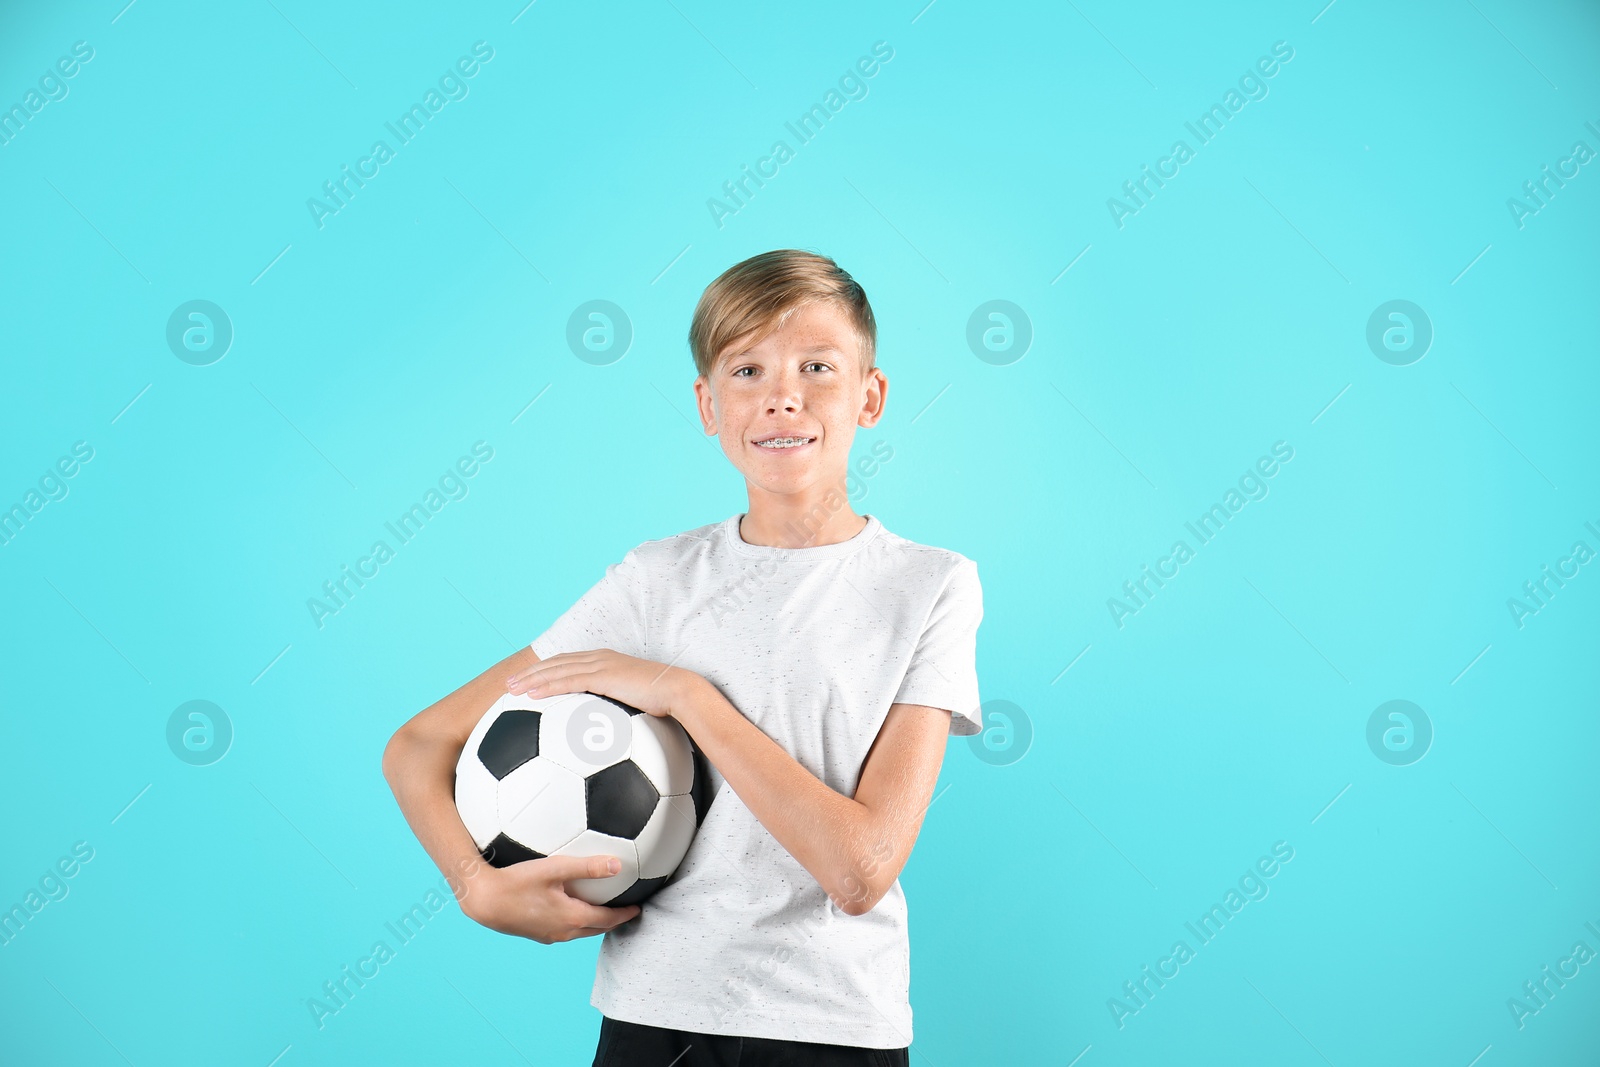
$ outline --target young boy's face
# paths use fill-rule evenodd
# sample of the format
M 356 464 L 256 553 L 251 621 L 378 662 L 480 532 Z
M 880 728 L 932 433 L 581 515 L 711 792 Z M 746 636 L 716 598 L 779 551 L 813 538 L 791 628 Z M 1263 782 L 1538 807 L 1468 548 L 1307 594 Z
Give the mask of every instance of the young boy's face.
M 694 385 L 705 432 L 719 435 L 723 451 L 746 478 L 751 490 L 783 495 L 823 493 L 845 480 L 855 428 L 873 426 L 881 416 L 888 386 L 887 378 L 877 367 L 863 377 L 860 345 L 844 311 L 831 303 L 814 303 L 795 310 L 784 324 L 753 347 L 742 337 L 721 354 L 709 377 L 698 377 Z M 809 439 L 797 447 L 768 447 L 760 442 L 776 437 L 801 437 Z

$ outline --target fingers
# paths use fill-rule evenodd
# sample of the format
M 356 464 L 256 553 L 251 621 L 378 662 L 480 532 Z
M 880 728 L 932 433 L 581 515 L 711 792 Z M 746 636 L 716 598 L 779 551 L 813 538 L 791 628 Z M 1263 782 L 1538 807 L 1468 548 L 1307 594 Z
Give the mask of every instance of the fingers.
M 580 925 L 574 923 L 566 934 L 563 939 L 573 939 L 604 934 L 619 926 L 635 917 L 637 913 L 637 906 L 634 906 L 633 913 L 621 919 L 600 924 Z
M 578 879 L 607 877 L 616 872 L 609 866 L 613 862 L 621 863 L 617 857 L 606 854 L 590 856 L 577 856 L 558 854 L 531 862 L 540 865 L 540 874 L 553 883 L 564 883 Z
M 609 907 L 594 905 L 572 895 L 567 888 L 567 883 L 583 879 L 600 879 L 614 874 L 609 864 L 620 861 L 615 857 L 603 854 L 592 856 L 555 855 L 512 865 L 503 870 L 528 877 L 524 892 L 532 892 L 539 903 L 529 905 L 546 915 L 545 921 L 555 928 L 533 939 L 549 944 L 602 934 L 638 916 L 641 906 Z
M 572 897 L 570 908 L 563 909 L 562 917 L 568 928 L 556 938 L 563 941 L 603 934 L 637 917 L 642 910 L 639 904 L 616 908 L 589 905 Z
M 541 687 L 542 694 L 551 695 L 564 691 L 564 686 L 569 679 L 596 673 L 593 669 L 582 669 L 593 662 L 590 653 L 565 653 L 543 661 L 539 664 L 509 677 L 507 683 L 507 691 L 515 694 L 524 692 L 536 686 Z
M 609 932 L 610 928 L 585 927 L 573 932 L 572 940 L 573 939 L 598 935 L 602 935 Z
M 556 654 L 540 660 L 535 664 L 510 676 L 511 679 L 527 679 L 554 666 L 559 667 L 579 662 L 591 662 L 598 657 L 616 654 L 608 649 L 598 649 Z
M 540 677 L 542 672 L 548 671 L 553 667 L 559 667 L 570 661 L 574 653 L 562 653 L 541 660 L 534 665 L 509 676 L 507 680 L 508 691 L 514 686 L 525 688 Z
M 549 869 L 557 875 L 548 884 L 559 894 L 556 912 L 561 923 L 567 927 L 566 938 L 590 936 L 596 933 L 603 933 L 636 917 L 641 911 L 639 904 L 613 907 L 592 904 L 572 894 L 566 884 L 571 881 L 606 877 L 614 873 L 607 866 L 615 857 L 601 855 L 589 857 L 552 856 L 537 862 L 552 865 Z
M 507 679 L 506 686 L 508 692 L 519 693 L 531 685 L 546 661 L 542 661 L 540 666 L 525 670 L 512 675 Z
M 630 905 L 623 907 L 607 907 L 587 904 L 574 898 L 573 905 L 569 910 L 570 915 L 569 924 L 576 928 L 605 931 L 630 920 L 638 915 L 641 909 L 640 905 Z

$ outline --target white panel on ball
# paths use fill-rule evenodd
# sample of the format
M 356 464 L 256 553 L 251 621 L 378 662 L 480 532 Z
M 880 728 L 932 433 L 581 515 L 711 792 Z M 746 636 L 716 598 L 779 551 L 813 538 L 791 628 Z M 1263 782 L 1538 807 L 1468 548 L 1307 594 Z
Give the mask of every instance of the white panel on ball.
M 456 769 L 455 796 L 459 815 L 480 851 L 486 848 L 500 831 L 498 808 L 499 783 L 475 755 L 495 716 L 486 712 L 475 726 L 464 747 Z
M 694 766 L 687 733 L 675 719 L 642 714 L 631 717 L 632 734 L 631 757 L 663 796 L 689 792 L 693 784 Z
M 584 778 L 628 758 L 631 745 L 631 731 L 628 713 L 617 705 L 587 693 L 561 695 L 536 702 L 542 712 L 539 740 L 540 759 L 548 759 Z
M 696 830 L 695 812 L 692 800 L 688 795 L 662 797 L 650 819 L 635 841 L 639 857 L 639 878 L 664 877 L 673 873 L 679 865 L 688 849 Z
M 602 855 L 615 856 L 620 860 L 620 869 L 616 874 L 601 878 L 576 879 L 567 884 L 570 894 L 592 904 L 603 905 L 634 884 L 639 879 L 639 864 L 634 842 L 591 830 L 586 830 L 557 851 L 561 855 L 585 857 Z
M 510 838 L 548 856 L 586 830 L 584 782 L 579 776 L 546 760 L 541 752 L 540 757 L 520 766 L 499 783 L 499 824 Z

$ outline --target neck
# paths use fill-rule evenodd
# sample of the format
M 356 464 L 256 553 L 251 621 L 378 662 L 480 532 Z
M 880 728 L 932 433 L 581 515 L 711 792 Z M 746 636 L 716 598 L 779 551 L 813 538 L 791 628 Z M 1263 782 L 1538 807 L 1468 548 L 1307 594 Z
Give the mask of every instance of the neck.
M 867 524 L 866 518 L 852 511 L 842 481 L 836 488 L 802 496 L 778 496 L 752 491 L 748 510 L 739 524 L 738 534 L 747 544 L 786 548 L 815 547 L 843 542 L 857 535 Z

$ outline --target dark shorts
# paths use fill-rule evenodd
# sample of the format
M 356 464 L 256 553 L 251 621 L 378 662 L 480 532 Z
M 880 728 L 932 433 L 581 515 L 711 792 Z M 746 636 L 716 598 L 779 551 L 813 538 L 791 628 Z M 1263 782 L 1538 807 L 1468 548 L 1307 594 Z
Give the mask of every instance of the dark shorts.
M 884 1049 L 749 1037 L 704 1034 L 620 1021 L 603 1015 L 598 1047 L 591 1067 L 909 1067 L 908 1048 Z

